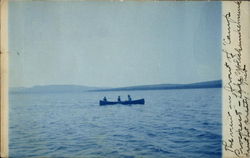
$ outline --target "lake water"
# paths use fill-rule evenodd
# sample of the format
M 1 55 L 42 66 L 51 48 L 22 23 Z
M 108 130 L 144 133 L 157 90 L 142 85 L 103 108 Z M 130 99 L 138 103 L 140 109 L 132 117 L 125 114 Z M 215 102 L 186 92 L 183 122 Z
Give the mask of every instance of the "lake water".
M 133 157 L 148 158 L 217 158 L 221 157 L 221 89 L 201 89 L 138 91 L 108 92 L 65 93 L 17 94 L 10 94 L 10 107 L 9 148 L 11 157 L 83 157 L 92 158 L 92 157 L 127 158 Z M 145 98 L 145 105 L 135 105 L 129 106 L 121 105 L 99 106 L 99 100 L 106 96 L 108 100 L 116 100 L 118 95 L 123 99 L 127 99 L 127 94 L 131 95 L 132 99 L 136 99 Z

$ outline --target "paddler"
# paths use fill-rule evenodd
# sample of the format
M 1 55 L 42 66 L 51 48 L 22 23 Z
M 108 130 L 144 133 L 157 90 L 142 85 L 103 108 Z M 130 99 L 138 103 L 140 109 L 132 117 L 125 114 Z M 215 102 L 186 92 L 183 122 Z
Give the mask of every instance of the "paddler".
M 128 95 L 128 101 L 132 101 L 131 97 L 132 96 Z
M 121 99 L 119 95 L 117 100 L 119 101 L 117 102 L 121 102 Z

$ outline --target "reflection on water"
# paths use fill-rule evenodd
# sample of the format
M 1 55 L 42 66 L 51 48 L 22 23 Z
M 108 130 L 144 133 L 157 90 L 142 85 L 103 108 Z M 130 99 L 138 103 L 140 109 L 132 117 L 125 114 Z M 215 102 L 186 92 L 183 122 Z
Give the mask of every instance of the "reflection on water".
M 221 89 L 190 89 L 188 90 L 177 90 L 114 92 L 91 92 L 78 94 L 74 93 L 30 94 L 10 94 L 10 156 L 15 157 L 43 156 L 46 157 L 144 157 L 171 157 L 181 158 L 185 157 L 190 158 L 221 157 Z M 99 106 L 99 100 L 106 96 L 108 100 L 116 100 L 118 95 L 123 99 L 127 99 L 127 94 L 130 94 L 133 99 L 145 98 L 145 105 L 137 105 L 129 106 L 121 105 Z

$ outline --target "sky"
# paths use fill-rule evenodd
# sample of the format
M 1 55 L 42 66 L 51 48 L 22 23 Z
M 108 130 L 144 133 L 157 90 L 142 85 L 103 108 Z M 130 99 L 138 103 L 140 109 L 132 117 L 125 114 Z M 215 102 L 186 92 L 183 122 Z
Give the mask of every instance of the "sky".
M 37 85 L 66 84 L 105 87 L 119 87 L 139 85 L 171 83 L 189 83 L 221 79 L 221 2 L 137 2 L 133 1 L 127 2 L 102 2 L 98 1 L 48 2 L 44 1 L 28 2 L 15 2 L 11 1 L 9 5 L 9 80 L 10 87 L 29 87 Z

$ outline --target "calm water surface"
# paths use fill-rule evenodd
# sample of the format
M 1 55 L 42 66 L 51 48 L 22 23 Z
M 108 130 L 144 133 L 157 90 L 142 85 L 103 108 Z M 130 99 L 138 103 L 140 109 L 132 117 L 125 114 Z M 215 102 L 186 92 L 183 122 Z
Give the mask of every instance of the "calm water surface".
M 187 90 L 136 91 L 108 92 L 69 93 L 31 94 L 10 94 L 10 145 L 10 157 L 86 157 L 90 158 L 94 157 L 127 158 L 134 157 L 153 158 L 217 158 L 221 157 L 221 89 L 191 89 Z M 145 98 L 146 104 L 142 105 L 125 106 L 123 105 L 99 106 L 98 101 L 105 96 L 110 100 L 116 100 L 118 95 L 125 99 L 128 93 L 135 99 Z

